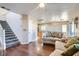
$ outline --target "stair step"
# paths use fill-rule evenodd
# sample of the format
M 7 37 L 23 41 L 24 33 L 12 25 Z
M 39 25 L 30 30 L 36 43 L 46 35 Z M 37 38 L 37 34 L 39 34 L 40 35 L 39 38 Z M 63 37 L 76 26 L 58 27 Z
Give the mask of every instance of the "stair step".
M 5 28 L 5 30 L 11 30 L 11 28 Z
M 21 43 L 17 41 L 16 42 L 7 44 L 6 47 L 7 48 L 9 48 L 17 45 Z
M 13 34 L 6 34 L 5 37 L 16 36 Z
M 11 45 L 19 42 L 17 41 L 12 41 L 14 42 L 10 42 L 5 45 L 8 45 L 6 46 Z
M 15 39 L 6 40 L 6 43 L 10 43 L 13 42 L 18 41 L 18 40 L 14 38 Z
M 10 32 L 5 32 L 5 34 L 13 34 L 13 32 L 12 32 L 8 31 Z
M 11 32 L 11 29 L 7 30 L 5 28 L 5 32 Z
M 5 37 L 6 41 L 7 40 L 15 38 L 18 38 L 16 36 L 12 36 L 10 37 Z

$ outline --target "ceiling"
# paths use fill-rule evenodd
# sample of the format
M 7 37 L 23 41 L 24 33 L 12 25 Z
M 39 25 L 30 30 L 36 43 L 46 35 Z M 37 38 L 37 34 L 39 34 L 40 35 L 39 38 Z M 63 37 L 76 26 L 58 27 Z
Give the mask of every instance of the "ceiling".
M 72 18 L 78 16 L 79 16 L 79 4 L 77 3 L 47 3 L 45 8 L 38 8 L 38 3 L 0 3 L 0 6 L 4 6 L 6 8 L 11 10 L 9 11 L 12 11 L 20 14 L 31 15 L 39 19 L 40 21 L 41 19 L 48 20 L 55 19 L 56 17 L 56 19 L 60 18 L 60 20 L 63 13 L 67 13 L 68 18 Z

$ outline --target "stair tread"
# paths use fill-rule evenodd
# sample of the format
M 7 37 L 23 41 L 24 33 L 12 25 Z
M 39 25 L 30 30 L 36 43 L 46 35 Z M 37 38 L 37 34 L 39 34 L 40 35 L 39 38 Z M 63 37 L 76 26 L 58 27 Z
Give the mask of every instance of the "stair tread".
M 21 43 L 20 42 L 16 42 L 15 44 L 6 45 L 6 48 L 9 48 L 17 45 Z
M 11 28 L 5 28 L 5 30 L 11 30 Z
M 6 37 L 8 38 L 4 38 L 7 40 L 16 38 L 18 37 Z
M 9 32 L 10 31 L 11 33 L 11 29 L 7 30 L 5 28 L 5 32 Z
M 18 43 L 21 43 L 17 41 L 16 42 L 8 43 L 7 42 L 6 46 L 15 45 Z
M 8 34 L 9 33 L 14 33 L 12 32 L 4 32 Z
M 11 39 L 5 40 L 8 41 L 18 40 L 15 38 Z
M 11 36 L 16 36 L 13 34 L 8 34 L 4 36 L 8 37 Z
M 14 42 L 19 40 L 14 39 L 16 40 L 11 39 L 13 40 L 6 40 L 6 43 L 9 43 Z

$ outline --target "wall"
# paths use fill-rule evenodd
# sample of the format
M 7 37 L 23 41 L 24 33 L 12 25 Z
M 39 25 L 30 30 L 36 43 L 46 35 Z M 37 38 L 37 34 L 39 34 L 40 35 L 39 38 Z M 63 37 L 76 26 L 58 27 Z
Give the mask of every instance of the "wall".
M 46 28 L 47 31 L 57 32 L 61 32 L 62 30 L 62 25 L 59 23 L 53 23 L 46 26 Z
M 28 16 L 29 24 L 28 32 L 30 33 L 28 33 L 29 37 L 27 38 L 29 38 L 29 42 L 36 41 L 37 41 L 37 19 L 31 16 Z
M 29 26 L 28 20 L 28 16 L 26 15 L 22 15 L 22 20 L 21 18 L 22 24 L 22 38 L 23 44 L 28 44 L 29 43 L 28 40 L 28 33 L 29 35 L 28 30 L 28 24 Z
M 5 21 L 6 19 L 6 15 L 1 15 L 0 18 L 0 20 Z
M 22 38 L 24 42 L 24 44 L 29 44 L 29 43 L 37 40 L 37 23 L 36 18 L 33 17 L 28 15 L 22 15 Z
M 62 32 L 62 25 L 66 24 L 67 26 L 67 23 L 65 22 L 54 22 L 50 23 L 42 24 L 40 26 L 41 29 L 41 26 L 45 26 L 42 28 L 45 30 L 40 29 L 40 31 L 45 31 L 58 32 Z

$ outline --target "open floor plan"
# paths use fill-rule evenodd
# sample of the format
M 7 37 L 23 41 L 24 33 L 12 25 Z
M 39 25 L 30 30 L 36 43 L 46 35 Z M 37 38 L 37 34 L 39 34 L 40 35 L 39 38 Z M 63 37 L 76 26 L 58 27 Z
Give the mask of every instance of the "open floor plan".
M 0 56 L 79 56 L 79 3 L 0 3 Z

